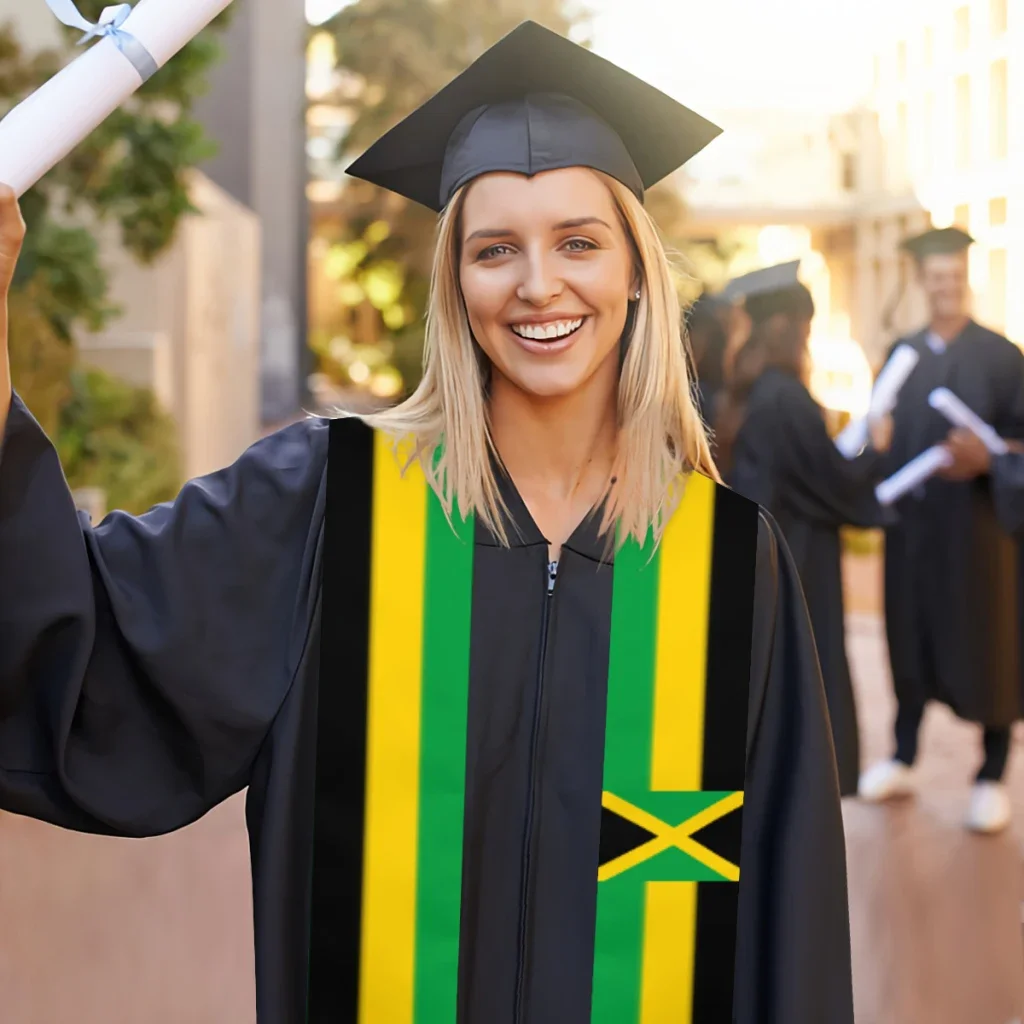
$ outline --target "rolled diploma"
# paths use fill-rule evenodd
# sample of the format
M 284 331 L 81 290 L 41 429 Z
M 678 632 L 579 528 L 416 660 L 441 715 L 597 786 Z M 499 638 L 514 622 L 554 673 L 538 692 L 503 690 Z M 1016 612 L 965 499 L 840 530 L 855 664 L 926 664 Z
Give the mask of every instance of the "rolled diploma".
M 836 446 L 846 458 L 851 459 L 861 452 L 869 440 L 868 426 L 870 422 L 889 414 L 894 408 L 900 391 L 919 360 L 919 353 L 909 345 L 899 345 L 879 375 L 872 393 L 867 417 L 852 421 L 835 439 Z
M 1009 449 L 1006 443 L 991 426 L 984 421 L 947 388 L 941 387 L 932 391 L 929 396 L 929 404 L 946 418 L 952 424 L 969 430 L 983 442 L 991 454 L 996 456 L 1006 454 Z
M 875 492 L 876 498 L 881 505 L 886 506 L 891 505 L 951 463 L 953 457 L 940 445 L 928 449 L 913 459 L 889 478 L 877 485 Z
M 142 83 L 139 73 L 111 38 L 101 38 L 0 120 L 0 182 L 10 185 L 20 197 L 139 88 Z M 231 0 L 140 0 L 121 28 L 136 38 L 147 50 L 160 68 L 229 4 Z

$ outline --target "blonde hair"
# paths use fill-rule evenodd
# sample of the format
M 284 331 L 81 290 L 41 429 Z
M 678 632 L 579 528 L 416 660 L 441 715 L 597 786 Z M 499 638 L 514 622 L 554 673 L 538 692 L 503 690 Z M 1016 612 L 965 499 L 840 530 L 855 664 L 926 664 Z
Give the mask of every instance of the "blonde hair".
M 619 439 L 614 477 L 606 495 L 604 530 L 617 524 L 620 543 L 630 537 L 643 544 L 652 530 L 656 542 L 679 501 L 688 474 L 695 471 L 719 480 L 702 420 L 696 406 L 678 295 L 666 253 L 651 217 L 629 189 L 602 173 L 635 251 L 641 285 L 618 387 Z M 502 542 L 508 543 L 502 520 L 505 512 L 493 467 L 495 454 L 487 407 L 485 360 L 472 336 L 460 288 L 460 217 L 466 189 L 456 195 L 440 217 L 427 312 L 423 379 L 411 397 L 391 409 L 362 418 L 400 442 L 411 442 L 407 461 L 418 460 L 449 516 L 457 505 L 462 517 L 474 512 Z

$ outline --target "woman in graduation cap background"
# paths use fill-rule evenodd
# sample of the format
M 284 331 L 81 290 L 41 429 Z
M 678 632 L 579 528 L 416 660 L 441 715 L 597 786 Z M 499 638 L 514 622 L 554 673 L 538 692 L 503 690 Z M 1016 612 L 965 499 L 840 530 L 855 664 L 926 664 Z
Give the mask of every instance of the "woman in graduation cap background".
M 841 791 L 844 796 L 856 793 L 861 766 L 857 713 L 846 650 L 840 531 L 841 526 L 877 527 L 883 524 L 883 511 L 874 497 L 874 488 L 884 475 L 883 456 L 889 441 L 891 422 L 883 419 L 872 428 L 869 448 L 849 461 L 837 449 L 827 430 L 823 412 L 809 391 L 810 367 L 809 341 L 815 308 L 810 291 L 798 280 L 799 260 L 753 272 L 730 283 L 725 292 L 734 301 L 742 301 L 752 324 L 751 335 L 736 357 L 723 416 L 736 425 L 733 433 L 719 439 L 728 460 L 727 480 L 738 492 L 771 510 L 785 536 L 801 579 L 812 622 L 827 697 Z
M 964 820 L 969 829 L 997 833 L 1010 823 L 1010 799 L 1002 783 L 1009 756 L 1012 724 L 1022 713 L 1017 541 L 1000 525 L 994 504 L 990 474 L 962 464 L 962 459 L 897 503 L 895 519 L 886 530 L 885 567 L 885 612 L 891 666 L 898 706 L 893 757 L 870 767 L 859 783 L 863 798 L 878 802 L 912 793 L 920 727 L 928 701 L 946 703 L 959 717 L 981 724 L 983 752 Z M 897 398 L 889 467 L 893 471 L 950 435 L 949 423 L 927 401 L 934 388 L 946 387 L 1005 438 L 1024 439 L 1024 356 L 1008 339 L 976 323 L 970 316 L 967 251 L 973 239 L 958 228 L 933 229 L 903 243 L 914 261 L 930 308 L 929 325 L 895 344 L 912 346 L 920 358 Z
M 131 837 L 177 830 L 245 786 L 252 856 L 259 1024 L 311 1022 L 522 1024 L 672 1020 L 704 1024 L 851 1024 L 852 1006 L 844 847 L 834 756 L 813 639 L 796 573 L 779 531 L 757 506 L 720 487 L 691 393 L 676 293 L 662 246 L 642 204 L 644 191 L 719 134 L 713 125 L 610 63 L 527 22 L 382 139 L 349 170 L 440 212 L 422 384 L 405 403 L 372 418 L 307 419 L 254 445 L 231 468 L 187 485 L 177 500 L 136 519 L 116 512 L 94 529 L 76 515 L 54 450 L 4 378 L 0 505 L 0 807 L 72 828 Z M 5 192 L 0 223 L 7 283 L 20 242 L 16 205 Z

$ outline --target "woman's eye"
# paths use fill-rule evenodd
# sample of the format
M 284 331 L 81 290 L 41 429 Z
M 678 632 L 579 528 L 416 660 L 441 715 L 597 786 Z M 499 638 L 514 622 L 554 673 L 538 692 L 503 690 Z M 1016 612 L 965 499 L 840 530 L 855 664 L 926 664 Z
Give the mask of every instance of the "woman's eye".
M 571 252 L 584 252 L 598 248 L 593 242 L 583 238 L 574 238 L 568 240 L 565 244 L 565 248 Z
M 491 259 L 511 253 L 513 250 L 510 245 L 503 243 L 499 243 L 488 247 L 481 251 L 476 258 L 479 260 L 484 260 Z

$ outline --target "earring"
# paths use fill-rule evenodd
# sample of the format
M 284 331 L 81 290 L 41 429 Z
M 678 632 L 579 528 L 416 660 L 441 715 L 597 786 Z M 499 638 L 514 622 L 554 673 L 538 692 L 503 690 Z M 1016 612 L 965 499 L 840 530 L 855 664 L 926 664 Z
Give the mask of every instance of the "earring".
M 641 292 L 638 288 L 634 295 L 634 300 L 638 302 L 641 296 Z

